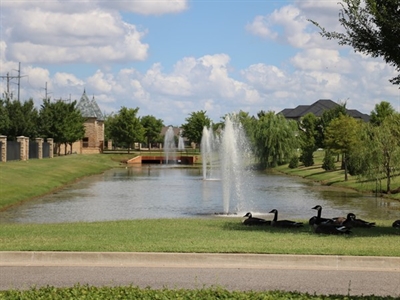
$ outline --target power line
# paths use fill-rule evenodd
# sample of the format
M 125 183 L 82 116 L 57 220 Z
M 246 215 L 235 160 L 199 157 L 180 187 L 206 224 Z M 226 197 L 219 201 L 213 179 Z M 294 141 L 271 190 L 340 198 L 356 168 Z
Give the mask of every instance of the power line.
M 18 84 L 17 82 L 18 90 L 18 96 L 17 98 L 19 102 L 20 100 L 20 89 L 21 83 L 20 85 L 20 80 L 22 77 L 26 77 L 28 75 L 25 75 L 21 76 L 21 64 L 19 61 L 19 66 L 18 70 L 15 70 L 19 73 L 18 74 L 17 76 L 10 76 L 8 72 L 7 75 L 3 76 L 5 75 L 0 76 L 0 78 L 4 79 L 5 77 L 7 80 L 7 90 L 5 91 L 6 97 L 6 99 L 10 99 L 12 98 L 12 94 L 10 94 L 10 87 L 9 87 L 11 78 L 12 79 L 18 79 Z

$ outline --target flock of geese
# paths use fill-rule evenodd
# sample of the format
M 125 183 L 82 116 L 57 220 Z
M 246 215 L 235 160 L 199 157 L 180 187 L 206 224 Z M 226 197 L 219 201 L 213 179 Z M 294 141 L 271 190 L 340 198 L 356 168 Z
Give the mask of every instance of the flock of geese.
M 321 205 L 317 205 L 311 209 L 317 210 L 317 215 L 310 218 L 309 225 L 313 227 L 315 233 L 326 234 L 350 234 L 352 228 L 358 227 L 367 228 L 375 227 L 375 222 L 370 222 L 360 219 L 358 219 L 354 213 L 348 213 L 346 217 L 325 218 L 321 217 L 322 209 Z M 274 209 L 269 212 L 274 214 L 274 218 L 271 220 L 262 219 L 262 218 L 253 217 L 251 212 L 249 212 L 243 216 L 247 218 L 243 222 L 244 225 L 253 226 L 262 226 L 269 225 L 274 227 L 289 228 L 296 228 L 303 227 L 303 223 L 289 220 L 278 220 L 278 210 Z M 392 227 L 400 229 L 400 220 L 393 221 Z

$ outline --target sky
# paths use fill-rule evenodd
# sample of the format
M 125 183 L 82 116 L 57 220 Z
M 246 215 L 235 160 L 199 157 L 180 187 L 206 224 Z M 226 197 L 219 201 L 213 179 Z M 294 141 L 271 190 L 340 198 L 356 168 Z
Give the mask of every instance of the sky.
M 388 80 L 397 75 L 395 68 L 387 64 L 380 58 L 374 58 L 355 52 L 352 47 L 338 45 L 337 41 L 328 41 L 319 34 L 319 29 L 308 20 L 314 20 L 329 31 L 343 31 L 338 20 L 340 6 L 337 0 L 295 0 L 291 1 L 249 0 L 26 0 L 0 0 L 0 88 L 2 99 L 7 89 L 6 75 L 20 77 L 20 100 L 24 101 L 32 98 L 38 110 L 46 95 L 53 100 L 79 100 L 85 90 L 90 99 L 94 97 L 100 108 L 106 115 L 118 112 L 122 107 L 138 108 L 138 117 L 150 115 L 162 120 L 165 125 L 181 126 L 193 112 L 204 111 L 213 122 L 220 122 L 224 115 L 244 111 L 255 117 L 259 111 L 273 111 L 277 113 L 286 108 L 294 108 L 299 105 L 309 105 L 320 99 L 329 99 L 368 114 L 382 101 L 388 101 L 399 112 L 400 90 Z M 18 79 L 14 78 L 9 81 L 9 90 L 16 100 L 18 93 Z

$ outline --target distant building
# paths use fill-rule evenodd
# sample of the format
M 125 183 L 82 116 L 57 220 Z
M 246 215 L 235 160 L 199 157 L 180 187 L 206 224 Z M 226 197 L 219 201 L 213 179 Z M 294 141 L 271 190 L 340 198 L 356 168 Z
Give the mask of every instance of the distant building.
M 83 117 L 86 119 L 84 123 L 85 129 L 85 134 L 84 138 L 80 141 L 75 142 L 72 147 L 72 152 L 75 153 L 83 154 L 102 153 L 104 146 L 104 117 L 94 97 L 90 100 L 86 94 L 85 89 L 83 94 L 78 103 L 77 104 L 77 109 L 81 112 Z
M 321 117 L 324 111 L 332 109 L 340 105 L 329 99 L 321 99 L 310 105 L 300 105 L 295 108 L 287 108 L 278 113 L 282 114 L 286 119 L 297 120 L 309 113 L 313 113 L 317 117 Z M 362 120 L 369 123 L 370 116 L 366 114 L 362 113 L 357 110 L 353 109 L 346 109 L 347 113 L 353 118 Z

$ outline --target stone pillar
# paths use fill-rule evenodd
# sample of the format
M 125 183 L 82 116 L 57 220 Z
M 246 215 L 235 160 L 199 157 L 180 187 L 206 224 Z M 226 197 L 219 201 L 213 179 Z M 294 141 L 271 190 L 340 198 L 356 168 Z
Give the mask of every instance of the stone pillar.
M 108 150 L 112 150 L 112 141 L 110 138 L 107 142 L 107 148 Z
M 54 146 L 53 138 L 47 138 L 47 142 L 49 143 L 49 158 L 53 158 Z
M 0 135 L 1 147 L 1 153 L 0 162 L 6 162 L 7 160 L 7 137 L 2 135 Z
M 25 160 L 29 160 L 29 137 L 25 137 Z
M 25 138 L 24 136 L 20 136 L 18 137 L 17 138 L 17 142 L 21 143 L 20 144 L 20 160 L 25 161 L 26 159 L 26 143 Z
M 37 142 L 38 146 L 38 159 L 42 159 L 43 157 L 43 138 L 36 138 L 35 141 Z

